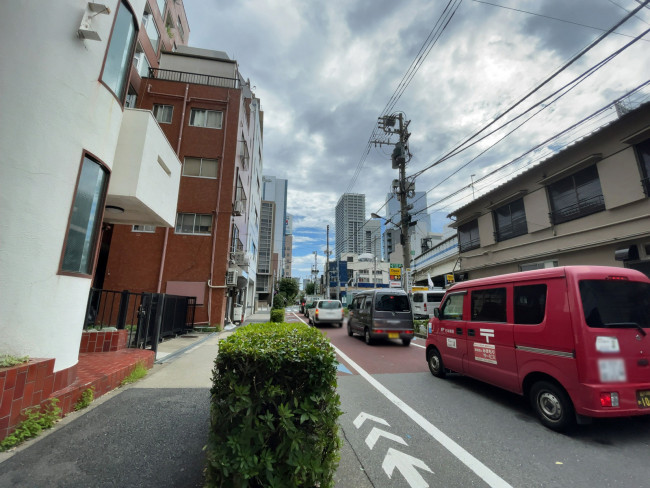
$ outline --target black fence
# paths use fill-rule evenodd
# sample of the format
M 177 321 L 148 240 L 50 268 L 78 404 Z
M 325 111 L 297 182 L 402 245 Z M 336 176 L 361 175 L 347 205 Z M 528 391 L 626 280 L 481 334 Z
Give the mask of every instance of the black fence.
M 210 75 L 155 68 L 149 68 L 149 78 L 155 78 L 161 80 L 180 82 L 185 83 L 196 84 L 236 89 L 240 87 L 239 79 Z
M 150 348 L 157 352 L 157 345 L 164 337 L 173 337 L 191 331 L 194 326 L 194 317 L 197 298 L 157 293 L 133 293 L 126 290 L 122 291 L 106 290 L 91 288 L 88 301 L 84 325 L 84 330 L 95 329 L 99 330 L 109 327 L 114 327 L 119 330 L 128 329 L 128 347 L 139 348 Z

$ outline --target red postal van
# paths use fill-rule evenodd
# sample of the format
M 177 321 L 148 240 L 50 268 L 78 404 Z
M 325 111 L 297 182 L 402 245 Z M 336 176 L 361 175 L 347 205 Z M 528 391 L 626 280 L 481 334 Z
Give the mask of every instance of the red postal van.
M 441 378 L 451 370 L 528 397 L 542 423 L 553 430 L 564 431 L 576 422 L 585 423 L 592 417 L 612 417 L 650 414 L 650 279 L 638 271 L 615 267 L 589 266 L 570 266 L 508 274 L 458 283 L 449 289 L 428 325 L 426 357 L 431 373 Z

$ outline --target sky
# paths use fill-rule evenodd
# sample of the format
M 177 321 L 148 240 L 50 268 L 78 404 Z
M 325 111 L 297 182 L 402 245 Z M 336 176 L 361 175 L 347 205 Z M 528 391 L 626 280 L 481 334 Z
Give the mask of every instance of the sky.
M 376 128 L 379 116 L 401 113 L 410 122 L 409 159 L 405 174 L 414 177 L 416 191 L 426 191 L 433 232 L 441 232 L 450 221 L 448 214 L 517 174 L 617 117 L 613 107 L 559 138 L 546 141 L 650 79 L 650 32 L 585 77 L 507 126 L 448 159 L 433 164 L 505 112 L 496 127 L 520 115 L 620 49 L 650 28 L 650 9 L 646 6 L 555 76 L 551 76 L 641 4 L 638 0 L 434 0 L 228 0 L 184 0 L 190 31 L 189 46 L 224 51 L 239 64 L 240 74 L 249 80 L 264 112 L 263 174 L 288 180 L 288 213 L 293 215 L 293 277 L 307 278 L 316 252 L 320 271 L 325 260 L 326 226 L 330 225 L 330 249 L 335 245 L 335 205 L 344 192 L 365 193 L 367 218 L 373 212 L 387 217 L 385 199 L 398 172 L 391 167 L 392 146 L 368 144 L 373 140 L 396 141 Z M 646 85 L 623 102 L 632 108 L 650 99 L 650 90 Z M 539 113 L 514 130 L 539 109 Z M 521 104 L 509 109 L 533 91 Z

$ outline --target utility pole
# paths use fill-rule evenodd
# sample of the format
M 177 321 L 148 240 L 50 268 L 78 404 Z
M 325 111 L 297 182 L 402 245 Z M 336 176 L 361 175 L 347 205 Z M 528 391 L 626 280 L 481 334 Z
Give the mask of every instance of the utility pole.
M 380 117 L 378 121 L 379 128 L 388 134 L 398 134 L 399 140 L 395 143 L 395 147 L 391 156 L 393 169 L 398 169 L 399 173 L 399 179 L 393 182 L 392 189 L 397 198 L 400 203 L 400 227 L 401 233 L 400 242 L 402 246 L 403 256 L 402 284 L 404 289 L 409 292 L 408 285 L 411 259 L 410 254 L 410 242 L 408 232 L 411 218 L 408 212 L 412 206 L 408 206 L 407 197 L 414 197 L 414 183 L 406 179 L 406 173 L 405 169 L 407 162 L 411 155 L 407 145 L 410 134 L 407 129 L 411 121 L 405 121 L 402 113 L 398 113 L 400 114 Z M 389 144 L 393 143 L 382 141 L 372 141 L 376 145 Z
M 326 287 L 326 295 L 327 299 L 330 299 L 330 287 L 329 264 L 329 258 L 330 254 L 329 245 L 329 225 L 327 225 L 326 242 L 326 263 L 325 267 Z

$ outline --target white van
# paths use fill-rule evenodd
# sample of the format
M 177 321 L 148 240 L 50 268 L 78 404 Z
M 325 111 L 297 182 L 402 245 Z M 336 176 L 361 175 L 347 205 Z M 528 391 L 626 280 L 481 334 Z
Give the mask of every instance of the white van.
M 416 319 L 429 319 L 434 316 L 434 309 L 439 307 L 441 301 L 445 294 L 446 290 L 442 288 L 425 291 L 413 291 L 411 298 L 414 317 Z

